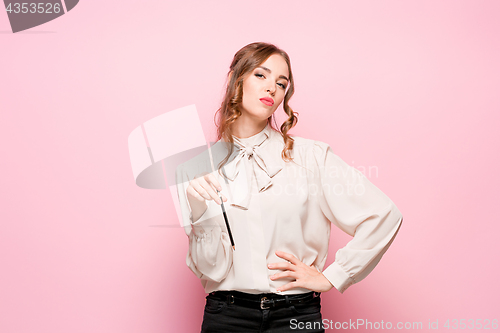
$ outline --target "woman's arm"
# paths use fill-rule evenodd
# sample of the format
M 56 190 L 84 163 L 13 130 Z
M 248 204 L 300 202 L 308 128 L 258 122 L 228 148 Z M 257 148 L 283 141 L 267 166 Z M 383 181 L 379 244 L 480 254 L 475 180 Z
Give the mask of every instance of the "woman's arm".
M 342 294 L 349 286 L 362 280 L 373 270 L 389 247 L 396 236 L 403 221 L 403 216 L 392 200 L 373 184 L 358 170 L 344 162 L 341 158 L 334 154 L 329 145 L 319 141 L 315 141 L 313 151 L 319 170 L 319 175 L 321 183 L 320 206 L 326 217 L 336 226 L 353 237 L 344 247 L 337 251 L 335 258 L 335 262 L 323 270 L 323 274 Z
M 177 189 L 184 228 L 189 240 L 189 248 L 186 260 L 188 267 L 201 279 L 219 282 L 225 279 L 232 266 L 232 250 L 230 240 L 225 228 L 222 212 L 214 216 L 208 217 L 208 211 L 206 203 L 192 206 L 196 207 L 191 211 L 187 193 L 190 181 L 188 174 L 185 170 L 183 164 L 176 169 L 176 179 Z

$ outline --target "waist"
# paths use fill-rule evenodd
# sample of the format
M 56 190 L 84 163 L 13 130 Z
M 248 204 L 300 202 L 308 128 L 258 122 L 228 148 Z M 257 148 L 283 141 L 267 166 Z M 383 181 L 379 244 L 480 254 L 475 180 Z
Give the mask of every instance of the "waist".
M 209 297 L 228 302 L 228 304 L 234 304 L 246 307 L 263 309 L 278 308 L 299 304 L 304 304 L 314 300 L 315 299 L 319 299 L 321 293 L 312 291 L 307 293 L 282 295 L 274 293 L 251 294 L 232 290 L 230 291 L 215 291 L 209 294 L 207 298 Z

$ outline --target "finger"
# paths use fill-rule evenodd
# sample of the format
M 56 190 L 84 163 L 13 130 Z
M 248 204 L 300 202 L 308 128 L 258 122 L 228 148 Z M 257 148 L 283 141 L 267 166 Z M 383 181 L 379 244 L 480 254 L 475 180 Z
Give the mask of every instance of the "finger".
M 213 189 L 219 191 L 220 196 L 221 196 L 223 201 L 227 201 L 227 198 L 221 193 L 220 192 L 222 189 L 222 188 L 219 182 L 216 177 L 212 174 L 208 174 L 204 176 L 206 177 L 205 178 L 210 185 L 211 185 Z
M 206 176 L 205 174 L 205 179 L 206 179 L 208 183 L 210 183 L 214 186 L 216 190 L 221 191 L 222 189 L 222 188 L 219 182 L 213 174 L 207 174 Z
M 284 291 L 299 287 L 299 283 L 298 285 L 297 281 L 293 281 L 293 282 L 288 283 L 278 288 L 277 287 L 277 291 Z
M 199 183 L 202 188 L 207 192 L 209 196 L 209 200 L 213 199 L 216 203 L 220 205 L 221 203 L 220 199 L 212 184 L 208 183 L 204 177 L 202 180 L 201 178 Z
M 209 200 L 213 200 L 220 204 L 220 200 L 216 193 L 212 188 L 204 179 L 205 178 L 201 178 L 197 181 L 192 181 L 192 186 L 204 199 Z
M 201 198 L 208 200 L 213 200 L 217 202 L 217 204 L 221 204 L 220 199 L 218 195 L 215 191 L 215 189 L 212 185 L 208 183 L 205 177 L 209 175 L 207 172 L 203 172 L 203 173 L 196 175 L 190 184 L 199 195 L 194 194 L 194 192 L 191 192 L 191 195 L 201 201 Z M 222 200 L 227 201 L 227 198 L 221 194 Z M 189 193 L 189 187 L 188 190 Z
M 192 197 L 201 202 L 205 202 L 205 198 L 197 191 L 196 191 L 194 187 L 196 185 L 190 185 L 187 190 L 187 194 Z
M 283 278 L 290 277 L 296 279 L 298 277 L 296 273 L 292 271 L 284 271 L 286 272 L 277 273 L 273 275 L 270 276 L 271 281 L 272 280 L 275 280 Z
M 289 253 L 288 253 L 281 251 L 276 251 L 275 253 L 277 256 L 287 260 L 293 264 L 296 264 L 300 262 L 295 256 Z
M 188 187 L 188 191 L 193 197 L 207 199 L 205 200 L 209 200 L 211 199 L 210 196 L 204 188 L 197 182 L 199 181 L 193 181 L 191 182 L 191 186 L 192 192 Z
M 295 271 L 296 267 L 290 263 L 288 262 L 282 262 L 278 263 L 273 263 L 268 265 L 268 268 L 274 270 L 281 269 L 286 270 L 290 270 Z

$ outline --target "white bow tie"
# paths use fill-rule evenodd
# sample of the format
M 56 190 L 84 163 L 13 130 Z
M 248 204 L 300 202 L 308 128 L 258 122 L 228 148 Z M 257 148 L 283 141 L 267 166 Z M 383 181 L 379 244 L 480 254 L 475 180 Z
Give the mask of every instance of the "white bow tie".
M 239 208 L 247 210 L 250 202 L 251 195 L 250 191 L 251 185 L 251 178 L 252 174 L 255 176 L 259 192 L 263 192 L 272 186 L 272 179 L 279 171 L 283 169 L 284 163 L 280 155 L 274 156 L 271 150 L 264 148 L 269 142 L 270 133 L 264 130 L 256 141 L 253 146 L 246 147 L 238 138 L 234 137 L 235 144 L 235 148 L 238 149 L 236 157 L 228 164 L 224 168 L 225 176 L 234 183 L 234 198 L 235 204 L 232 205 Z

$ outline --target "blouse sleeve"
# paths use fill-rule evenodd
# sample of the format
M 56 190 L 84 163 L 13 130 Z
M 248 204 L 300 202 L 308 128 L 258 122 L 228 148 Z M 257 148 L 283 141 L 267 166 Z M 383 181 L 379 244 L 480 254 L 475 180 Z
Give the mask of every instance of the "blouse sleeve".
M 219 214 L 209 214 L 209 208 L 195 222 L 193 219 L 186 192 L 190 179 L 181 164 L 176 171 L 176 178 L 177 190 L 184 228 L 189 240 L 189 248 L 186 259 L 186 263 L 199 279 L 220 282 L 225 279 L 232 265 L 232 252 L 230 240 L 223 220 L 221 208 L 217 205 L 220 212 Z M 209 201 L 207 207 L 211 207 L 210 206 L 213 201 Z
M 345 246 L 337 251 L 334 262 L 324 270 L 323 274 L 339 292 L 343 293 L 349 286 L 362 280 L 373 270 L 389 247 L 397 234 L 402 223 L 403 216 L 391 199 L 367 179 L 360 171 L 346 163 L 334 153 L 328 144 L 315 140 L 313 148 L 314 156 L 318 165 L 321 184 L 319 200 L 321 209 L 329 221 L 345 232 L 354 237 Z

